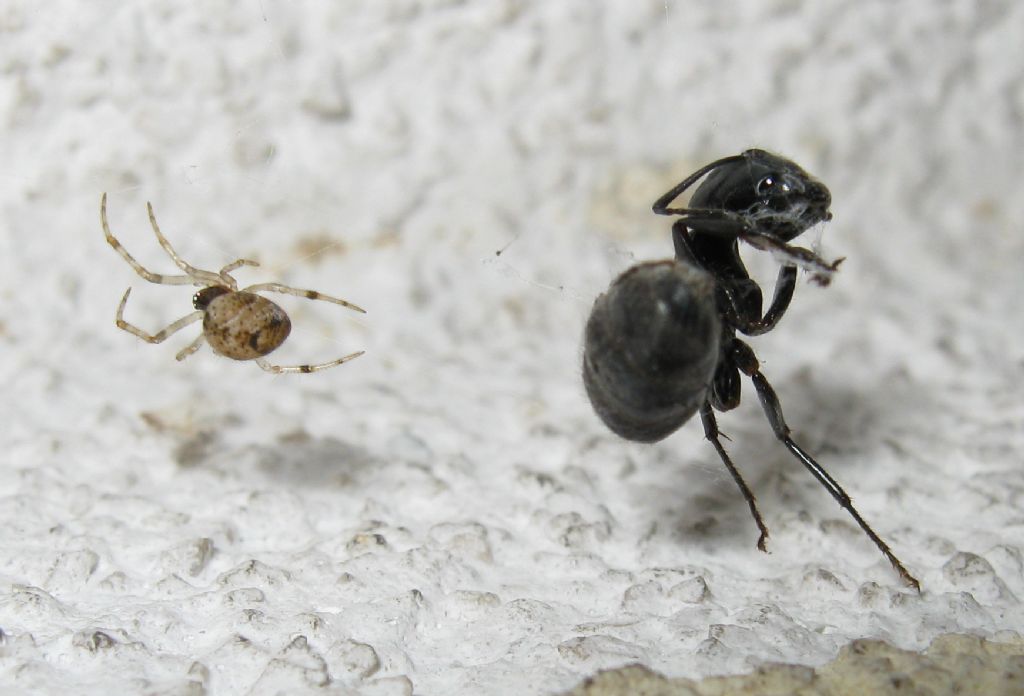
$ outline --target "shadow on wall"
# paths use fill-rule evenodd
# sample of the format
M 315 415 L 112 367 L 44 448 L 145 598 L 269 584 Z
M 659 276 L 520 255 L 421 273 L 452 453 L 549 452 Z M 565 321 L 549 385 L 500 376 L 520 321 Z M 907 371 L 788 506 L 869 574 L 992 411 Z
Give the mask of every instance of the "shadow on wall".
M 313 437 L 302 430 L 280 436 L 275 444 L 255 446 L 256 466 L 264 474 L 292 485 L 314 488 L 331 487 L 345 488 L 354 486 L 364 475 L 383 466 L 383 461 L 364 448 L 330 437 Z
M 915 457 L 904 439 L 919 440 L 927 435 L 930 416 L 943 408 L 928 385 L 899 369 L 868 384 L 838 380 L 808 369 L 777 380 L 777 389 L 794 439 L 809 450 L 856 500 L 859 489 L 875 487 L 862 482 L 868 463 L 882 456 L 913 465 Z M 750 545 L 757 536 L 745 501 L 708 442 L 701 437 L 700 419 L 693 419 L 682 427 L 689 430 L 687 437 L 671 436 L 666 447 L 637 452 L 638 461 L 648 457 L 659 460 L 658 467 L 668 477 L 654 490 L 641 488 L 635 503 L 650 510 L 672 537 L 716 545 L 727 544 Z M 807 487 L 815 480 L 774 437 L 749 383 L 745 383 L 742 409 L 718 416 L 721 430 L 733 437 L 723 444 L 757 498 L 762 513 L 777 520 L 782 510 L 805 510 L 820 520 L 845 518 L 823 488 L 817 496 Z
M 232 426 L 240 426 L 243 422 L 237 417 L 226 416 L 202 427 L 170 427 L 156 413 L 143 413 L 143 419 L 153 428 L 172 437 L 172 458 L 183 469 L 203 469 L 229 476 L 247 477 L 251 474 L 274 479 L 288 486 L 315 488 L 347 488 L 356 486 L 367 474 L 382 467 L 384 461 L 365 448 L 331 437 L 314 437 L 302 429 L 279 435 L 274 442 L 263 444 L 233 444 L 229 442 Z

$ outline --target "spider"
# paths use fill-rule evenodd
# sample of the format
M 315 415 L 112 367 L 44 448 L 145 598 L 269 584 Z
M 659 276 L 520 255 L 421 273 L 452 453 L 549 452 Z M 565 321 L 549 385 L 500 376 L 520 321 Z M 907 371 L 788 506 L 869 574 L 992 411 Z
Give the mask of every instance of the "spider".
M 311 290 L 304 290 L 277 283 L 260 283 L 240 289 L 231 272 L 244 266 L 258 267 L 258 262 L 247 259 L 237 259 L 215 272 L 193 267 L 179 256 L 159 229 L 151 204 L 147 203 L 150 224 L 160 245 L 182 271 L 184 275 L 164 275 L 151 272 L 136 261 L 110 231 L 106 213 L 107 193 L 101 197 L 100 213 L 103 230 L 107 241 L 142 278 L 153 283 L 169 285 L 193 285 L 202 288 L 193 295 L 193 312 L 173 322 L 155 334 L 150 334 L 124 320 L 123 313 L 131 291 L 130 286 L 124 294 L 117 309 L 116 326 L 150 343 L 161 343 L 174 333 L 197 321 L 202 320 L 202 333 L 190 344 L 176 354 L 176 360 L 182 361 L 207 342 L 215 353 L 239 361 L 253 360 L 263 370 L 273 373 L 309 373 L 340 365 L 361 355 L 366 351 L 359 351 L 325 363 L 284 366 L 272 364 L 263 358 L 282 345 L 291 331 L 291 320 L 280 306 L 256 293 L 274 292 L 334 303 L 361 313 L 365 310 L 349 302 Z
M 588 397 L 601 420 L 621 438 L 651 443 L 667 437 L 699 412 L 706 437 L 740 489 L 759 530 L 758 548 L 765 552 L 768 531 L 757 508 L 755 498 L 723 446 L 714 411 L 728 412 L 740 404 L 742 374 L 750 379 L 775 436 L 851 516 L 908 585 L 920 591 L 920 585 L 855 508 L 849 495 L 814 458 L 793 441 L 777 395 L 762 372 L 754 350 L 736 334 L 755 336 L 770 332 L 787 310 L 795 290 L 798 266 L 811 272 L 813 281 L 826 286 L 842 260 L 828 263 L 809 250 L 787 244 L 814 225 L 831 219 L 829 190 L 792 161 L 762 150 L 750 150 L 718 160 L 691 174 L 654 203 L 654 213 L 679 216 L 672 229 L 676 259 L 637 264 L 620 275 L 596 301 L 585 330 L 583 378 Z M 746 272 L 739 254 L 738 241 L 775 254 L 782 262 L 771 303 L 764 314 L 762 289 Z M 676 197 L 702 179 L 686 208 L 668 207 Z

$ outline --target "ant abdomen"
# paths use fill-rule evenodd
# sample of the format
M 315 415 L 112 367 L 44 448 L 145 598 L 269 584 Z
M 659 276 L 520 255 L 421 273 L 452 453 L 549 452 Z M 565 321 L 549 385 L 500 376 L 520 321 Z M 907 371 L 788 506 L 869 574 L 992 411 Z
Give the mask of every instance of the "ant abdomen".
M 715 283 L 711 275 L 691 265 L 674 260 L 638 264 L 620 275 L 596 301 L 585 330 L 583 372 L 585 388 L 596 413 L 612 431 L 626 439 L 643 442 L 654 442 L 667 436 L 684 424 L 704 402 L 719 358 L 719 345 L 722 329 L 714 297 Z

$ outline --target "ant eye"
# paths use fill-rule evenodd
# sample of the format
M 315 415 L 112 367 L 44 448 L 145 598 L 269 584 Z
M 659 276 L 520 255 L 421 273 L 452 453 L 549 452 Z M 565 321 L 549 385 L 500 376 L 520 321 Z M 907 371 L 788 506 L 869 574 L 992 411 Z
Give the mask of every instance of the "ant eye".
M 774 191 L 776 182 L 773 175 L 769 175 L 762 178 L 755 186 L 755 193 L 759 196 L 765 196 L 769 195 Z M 789 187 L 783 186 L 784 189 Z

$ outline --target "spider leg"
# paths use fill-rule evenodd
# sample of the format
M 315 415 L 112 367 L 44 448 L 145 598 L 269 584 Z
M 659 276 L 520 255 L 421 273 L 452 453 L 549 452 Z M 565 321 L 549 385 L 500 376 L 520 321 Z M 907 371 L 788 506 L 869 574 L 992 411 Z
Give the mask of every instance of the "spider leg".
M 220 285 L 229 280 L 228 287 L 233 290 L 237 290 L 237 284 L 231 276 L 218 274 L 191 266 L 178 255 L 169 242 L 159 229 L 151 203 L 147 202 L 147 209 L 152 228 L 161 246 L 179 268 L 193 278 L 196 285 Z
M 247 259 L 238 259 L 226 265 L 220 269 L 217 274 L 224 282 L 225 287 L 226 286 L 237 290 L 237 282 L 230 274 L 230 272 L 244 266 L 257 267 L 261 264 L 253 260 Z
M 741 371 L 751 379 L 756 390 L 764 411 L 775 435 L 833 497 L 852 517 L 888 560 L 906 584 L 921 592 L 920 583 L 908 571 L 887 545 L 861 516 L 854 506 L 850 497 L 835 479 L 815 460 L 792 440 L 790 430 L 784 418 L 780 402 L 774 390 L 759 369 L 759 363 L 751 348 L 742 342 L 734 341 L 733 356 Z
M 358 357 L 365 353 L 365 351 L 359 351 L 335 360 L 323 363 L 311 365 L 286 366 L 272 365 L 262 358 L 256 358 L 255 361 L 259 367 L 268 372 L 277 374 L 286 373 L 309 373 L 325 369 L 336 366 Z
M 107 241 L 114 249 L 133 269 L 139 275 L 146 280 L 153 283 L 173 285 L 203 285 L 188 275 L 172 276 L 154 273 L 145 268 L 135 260 L 110 231 L 108 223 L 106 210 L 107 194 L 103 193 L 101 200 L 101 224 Z
M 700 414 L 706 437 L 715 448 L 724 464 L 729 471 L 746 501 L 760 533 L 756 548 L 763 552 L 767 552 L 766 543 L 769 533 L 757 508 L 755 496 L 745 482 L 718 438 L 727 436 L 719 432 L 716 419 L 709 403 L 705 402 L 700 410 Z
M 258 292 L 263 291 L 276 292 L 314 300 L 321 300 L 331 302 L 365 314 L 365 309 L 346 301 L 314 291 L 295 288 L 278 283 L 264 283 L 246 287 L 241 292 Z M 324 363 L 312 365 L 284 366 L 274 365 L 261 358 L 256 358 L 255 361 L 263 370 L 277 374 L 286 373 L 308 373 L 336 366 L 362 355 L 366 351 L 359 351 L 338 359 Z
M 155 334 L 150 334 L 123 320 L 123 312 L 131 290 L 130 287 L 125 293 L 118 307 L 116 318 L 116 326 L 150 343 L 161 343 L 172 334 L 202 318 L 204 312 L 197 310 L 177 320 Z
M 218 274 L 222 276 L 243 266 L 257 267 L 260 265 L 257 261 L 246 259 L 238 259 L 221 268 Z
M 316 291 L 295 288 L 278 283 L 264 283 L 246 287 L 241 291 L 248 292 L 270 291 L 301 297 L 312 300 L 321 300 L 341 305 L 358 312 L 363 313 L 367 312 L 360 307 L 347 301 L 320 293 Z
M 178 361 L 182 361 L 197 351 L 206 341 L 206 337 L 204 333 L 200 333 L 200 335 L 191 343 L 176 354 L 175 359 Z

